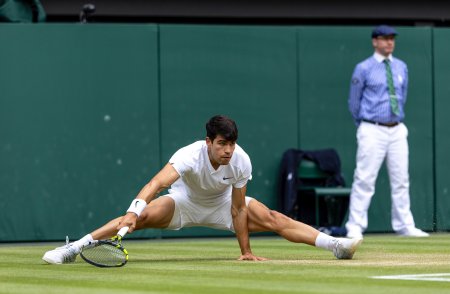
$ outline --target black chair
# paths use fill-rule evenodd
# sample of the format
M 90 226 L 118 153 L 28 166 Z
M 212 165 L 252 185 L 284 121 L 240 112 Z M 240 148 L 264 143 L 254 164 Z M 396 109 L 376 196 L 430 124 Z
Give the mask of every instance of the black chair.
M 317 227 L 326 226 L 335 226 L 342 227 L 347 217 L 348 211 L 349 197 L 351 192 L 351 188 L 336 186 L 329 186 L 329 181 L 330 175 L 320 169 L 313 160 L 303 159 L 300 163 L 297 171 L 298 177 L 297 183 L 298 191 L 297 207 L 300 220 L 304 222 Z M 311 218 L 311 208 L 315 212 Z

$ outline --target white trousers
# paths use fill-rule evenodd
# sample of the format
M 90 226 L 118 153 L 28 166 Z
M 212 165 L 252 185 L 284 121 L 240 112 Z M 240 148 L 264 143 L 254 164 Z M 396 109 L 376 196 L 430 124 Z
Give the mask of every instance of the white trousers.
M 409 132 L 403 123 L 393 127 L 388 127 L 362 122 L 358 128 L 357 133 L 357 140 L 358 146 L 356 160 L 357 160 L 350 199 L 349 218 L 345 228 L 350 232 L 361 233 L 365 231 L 368 225 L 368 211 L 372 197 L 375 192 L 375 184 L 382 162 L 386 161 L 390 183 L 392 204 L 391 205 L 391 217 L 392 227 L 394 231 L 399 232 L 415 227 L 414 221 L 410 207 L 408 162 L 409 151 L 407 137 Z

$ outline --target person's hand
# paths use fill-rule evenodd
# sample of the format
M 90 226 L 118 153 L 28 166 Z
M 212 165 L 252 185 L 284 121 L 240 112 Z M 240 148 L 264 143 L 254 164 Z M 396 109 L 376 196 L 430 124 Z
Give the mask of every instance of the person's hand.
M 122 220 L 120 221 L 118 227 L 117 225 L 117 230 L 119 230 L 124 227 L 127 226 L 129 227 L 128 233 L 132 233 L 134 230 L 136 226 L 137 216 L 136 214 L 132 212 L 128 212 L 127 214 L 123 216 Z
M 260 257 L 256 256 L 251 253 L 247 253 L 242 255 L 241 255 L 239 259 L 237 260 L 242 261 L 265 261 L 269 259 L 262 257 Z

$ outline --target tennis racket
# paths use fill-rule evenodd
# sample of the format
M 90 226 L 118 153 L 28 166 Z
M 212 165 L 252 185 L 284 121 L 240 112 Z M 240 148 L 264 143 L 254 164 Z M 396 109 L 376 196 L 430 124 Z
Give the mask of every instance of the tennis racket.
M 97 241 L 94 243 L 86 246 L 81 250 L 80 257 L 88 263 L 98 267 L 119 267 L 123 266 L 127 263 L 128 259 L 128 253 L 126 249 L 121 245 L 121 241 L 123 237 L 127 232 L 129 228 L 127 226 L 122 228 L 118 231 L 117 235 L 110 239 Z

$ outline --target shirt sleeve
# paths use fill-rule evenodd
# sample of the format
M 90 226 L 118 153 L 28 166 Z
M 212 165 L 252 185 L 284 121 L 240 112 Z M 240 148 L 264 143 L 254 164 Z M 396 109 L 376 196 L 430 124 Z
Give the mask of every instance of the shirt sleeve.
M 409 80 L 408 75 L 408 69 L 406 65 L 405 64 L 404 73 L 404 80 L 402 92 L 404 96 L 403 99 L 404 103 L 405 103 L 407 99 L 408 85 Z
M 192 155 L 189 154 L 188 149 L 184 147 L 175 152 L 173 156 L 169 159 L 169 163 L 173 166 L 179 175 L 182 176 L 188 171 L 192 169 Z
M 242 172 L 238 180 L 233 185 L 233 187 L 237 188 L 241 188 L 245 186 L 246 185 L 248 181 L 252 179 L 252 167 L 251 162 L 248 156 L 245 156 L 243 161 L 243 165 Z
M 351 81 L 349 97 L 348 102 L 349 110 L 353 118 L 356 125 L 359 125 L 360 121 L 359 113 L 360 111 L 362 95 L 364 87 L 365 81 L 364 76 L 364 72 L 361 66 L 357 65 L 354 70 Z

